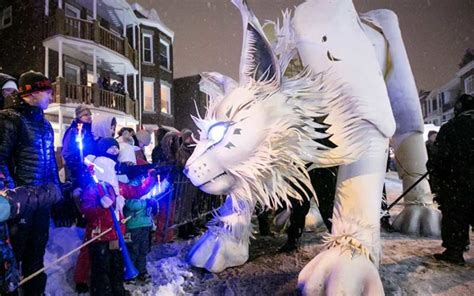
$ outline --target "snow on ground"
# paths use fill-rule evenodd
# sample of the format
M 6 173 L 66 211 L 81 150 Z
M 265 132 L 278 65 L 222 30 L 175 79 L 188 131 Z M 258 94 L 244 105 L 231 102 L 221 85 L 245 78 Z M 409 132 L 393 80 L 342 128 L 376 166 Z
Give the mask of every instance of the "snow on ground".
M 258 295 L 298 295 L 295 289 L 298 274 L 303 267 L 322 250 L 322 233 L 306 232 L 302 238 L 302 248 L 293 254 L 281 254 L 276 251 L 286 240 L 286 235 L 277 235 L 273 237 L 259 237 L 251 242 L 249 262 L 242 266 L 228 269 L 216 275 L 190 266 L 183 260 L 194 241 L 177 241 L 173 243 L 154 246 L 148 257 L 147 269 L 152 277 L 151 283 L 126 284 L 126 288 L 134 295 Z M 466 266 L 461 266 L 435 261 L 431 254 L 443 251 L 440 240 L 432 239 L 421 239 L 394 233 L 382 233 L 384 253 L 380 271 L 386 295 L 471 295 L 474 290 L 474 249 L 464 254 L 468 262 Z M 386 180 L 389 201 L 393 201 L 402 191 L 400 182 L 393 173 L 389 173 Z M 63 279 L 57 284 L 52 282 L 55 278 L 48 279 L 48 288 L 54 286 L 57 292 L 60 285 L 67 285 L 72 282 Z M 67 295 L 71 287 L 62 286 L 63 294 L 49 294 L 52 295 Z M 392 217 L 401 210 L 402 206 L 396 206 L 391 213 Z M 474 241 L 474 235 L 471 234 L 471 245 Z M 68 247 L 74 245 L 71 240 Z M 54 248 L 48 247 L 48 253 Z
M 78 251 L 47 270 L 46 271 L 48 278 L 45 294 L 53 296 L 57 296 L 76 295 L 74 288 L 75 286 L 73 281 L 74 267 L 77 260 Z M 46 248 L 46 252 L 44 258 L 44 265 L 47 266 L 52 262 L 80 245 L 84 236 L 84 229 L 76 227 L 71 227 L 69 228 L 50 228 L 49 240 Z

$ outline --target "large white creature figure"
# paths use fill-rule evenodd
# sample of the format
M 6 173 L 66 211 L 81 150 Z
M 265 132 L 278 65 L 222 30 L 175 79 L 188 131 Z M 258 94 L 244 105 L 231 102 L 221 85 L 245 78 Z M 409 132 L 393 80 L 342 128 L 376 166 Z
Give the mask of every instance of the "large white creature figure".
M 332 231 L 326 242 L 328 249 L 314 258 L 299 274 L 298 285 L 305 294 L 382 295 L 383 290 L 377 268 L 380 261 L 381 249 L 379 224 L 382 186 L 384 181 L 389 138 L 395 134 L 392 139 L 403 173 L 404 186 L 410 186 L 425 170 L 426 155 L 421 135 L 422 127 L 421 114 L 415 87 L 395 15 L 387 10 L 375 11 L 359 19 L 351 0 L 309 0 L 298 7 L 292 20 L 287 12 L 277 30 L 278 42 L 273 48 L 269 44 L 257 19 L 250 10 L 244 0 L 232 0 L 242 13 L 244 33 L 239 82 L 218 73 L 203 73 L 200 87 L 212 97 L 205 118 L 193 118 L 200 130 L 200 139 L 184 170 L 194 184 L 204 191 L 214 194 L 229 194 L 226 202 L 218 211 L 216 218 L 189 253 L 188 258 L 191 264 L 216 272 L 245 263 L 248 259 L 248 248 L 251 231 L 251 215 L 256 203 L 273 208 L 285 203 L 289 204 L 288 198 L 302 199 L 311 197 L 294 188 L 311 187 L 306 167 L 309 162 L 314 167 L 339 166 Z M 428 186 L 422 182 L 408 199 L 412 202 L 397 220 L 403 230 L 430 235 L 439 233 L 439 214 L 430 207 L 431 198 Z M 296 76 L 288 78 L 283 75 L 288 64 L 297 51 L 307 69 Z M 422 147 L 413 154 L 409 147 Z

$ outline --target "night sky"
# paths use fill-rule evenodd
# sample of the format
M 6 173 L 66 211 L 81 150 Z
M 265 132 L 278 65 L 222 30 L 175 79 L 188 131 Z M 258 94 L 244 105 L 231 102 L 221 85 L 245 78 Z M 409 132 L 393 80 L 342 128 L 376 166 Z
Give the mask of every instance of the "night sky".
M 417 84 L 418 89 L 430 90 L 441 86 L 453 78 L 466 48 L 474 48 L 474 0 L 354 0 L 356 8 L 359 12 L 382 8 L 392 9 L 398 15 L 405 44 Z M 217 71 L 237 79 L 241 45 L 242 31 L 241 18 L 238 10 L 227 0 L 136 0 L 146 8 L 155 8 L 163 22 L 175 32 L 174 55 L 174 70 L 175 78 L 197 74 L 206 71 Z M 262 24 L 264 20 L 275 20 L 280 17 L 282 9 L 291 8 L 303 2 L 303 0 L 247 0 Z

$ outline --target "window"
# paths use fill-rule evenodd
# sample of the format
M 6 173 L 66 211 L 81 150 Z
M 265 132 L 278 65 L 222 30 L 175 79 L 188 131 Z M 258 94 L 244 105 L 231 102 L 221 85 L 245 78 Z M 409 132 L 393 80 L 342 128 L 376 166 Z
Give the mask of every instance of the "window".
M 432 101 L 432 110 L 435 111 L 438 109 L 437 98 L 434 98 Z
M 155 110 L 155 106 L 154 102 L 155 98 L 154 89 L 154 79 L 150 78 L 143 78 L 143 84 L 144 104 L 144 111 L 147 112 L 154 112 Z
M 444 105 L 444 101 L 445 97 L 444 92 L 440 92 L 438 95 L 439 102 L 439 106 L 443 106 Z
M 170 70 L 170 44 L 167 42 L 161 39 L 160 40 L 160 66 L 164 67 L 165 69 Z
M 161 82 L 161 112 L 164 113 L 171 114 L 171 87 L 166 82 L 162 81 Z
M 64 67 L 65 76 L 65 80 L 70 83 L 75 84 L 80 84 L 80 67 L 69 63 L 65 63 L 65 69 Z
M 426 101 L 423 101 L 421 107 L 422 105 L 422 111 L 423 117 L 426 117 L 427 116 L 427 112 Z
M 465 92 L 467 94 L 474 94 L 474 74 L 472 74 L 464 80 Z
M 9 6 L 6 8 L 2 10 L 4 11 L 0 12 L 1 25 L 0 27 L 1 29 L 6 28 L 12 25 L 12 6 Z
M 90 86 L 88 87 L 92 86 L 93 83 L 96 83 L 96 81 L 94 81 L 94 77 L 93 72 L 89 71 L 87 71 L 87 86 Z
M 144 33 L 143 36 L 143 62 L 148 63 L 153 63 L 153 35 L 151 34 Z
M 71 17 L 80 19 L 80 10 L 77 8 L 67 3 L 65 5 L 65 14 L 67 17 Z

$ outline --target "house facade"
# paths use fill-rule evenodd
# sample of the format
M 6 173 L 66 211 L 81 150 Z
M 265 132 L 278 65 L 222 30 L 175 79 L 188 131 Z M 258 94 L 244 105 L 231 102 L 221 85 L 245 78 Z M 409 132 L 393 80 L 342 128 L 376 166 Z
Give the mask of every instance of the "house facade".
M 471 61 L 456 72 L 455 77 L 444 85 L 427 93 L 420 94 L 420 102 L 423 114 L 424 122 L 428 124 L 432 124 L 439 126 L 446 122 L 454 116 L 454 105 L 457 97 L 462 94 L 469 94 L 474 95 L 474 61 Z
M 74 117 L 74 108 L 80 104 L 89 104 L 93 114 L 106 114 L 114 116 L 118 123 L 118 128 L 126 126 L 135 128 L 139 127 L 157 130 L 161 125 L 174 126 L 172 95 L 173 67 L 172 53 L 174 33 L 160 20 L 155 10 L 147 11 L 137 4 L 131 5 L 124 0 L 11 0 L 0 2 L 0 37 L 2 41 L 2 52 L 0 56 L 0 71 L 18 77 L 21 73 L 31 70 L 43 72 L 54 82 L 54 99 L 45 113 L 55 129 L 55 145 L 60 148 L 62 136 Z
M 184 116 L 177 116 L 175 122 L 175 127 L 179 130 L 186 128 L 192 130 L 195 136 L 198 137 L 198 130 L 190 115 L 198 116 L 198 114 L 204 117 L 208 104 L 209 96 L 200 90 L 199 84 L 201 77 L 200 75 L 193 75 L 191 76 L 183 77 L 175 79 L 173 84 L 174 86 L 174 96 L 175 110 L 176 114 L 180 114 Z

